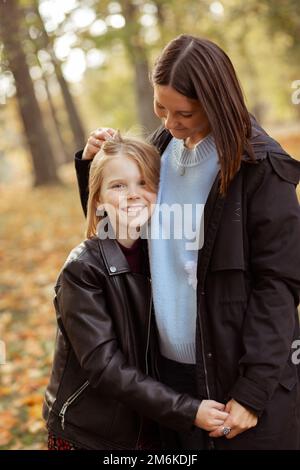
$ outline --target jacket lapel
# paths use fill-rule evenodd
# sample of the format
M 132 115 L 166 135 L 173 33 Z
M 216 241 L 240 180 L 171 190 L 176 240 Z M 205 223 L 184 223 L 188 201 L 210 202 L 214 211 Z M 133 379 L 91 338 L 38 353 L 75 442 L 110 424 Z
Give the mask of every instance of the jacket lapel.
M 113 239 L 108 238 L 100 240 L 98 237 L 98 245 L 104 261 L 107 271 L 110 276 L 116 275 L 128 272 L 130 272 L 130 269 L 127 260 L 117 242 Z

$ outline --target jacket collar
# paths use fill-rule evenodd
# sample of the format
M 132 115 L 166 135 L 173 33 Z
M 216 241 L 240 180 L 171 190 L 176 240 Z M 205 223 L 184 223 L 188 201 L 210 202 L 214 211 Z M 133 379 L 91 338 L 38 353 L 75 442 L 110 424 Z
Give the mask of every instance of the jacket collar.
M 104 239 L 98 238 L 98 245 L 104 261 L 107 272 L 110 276 L 131 272 L 127 261 L 119 245 L 115 239 L 108 238 Z

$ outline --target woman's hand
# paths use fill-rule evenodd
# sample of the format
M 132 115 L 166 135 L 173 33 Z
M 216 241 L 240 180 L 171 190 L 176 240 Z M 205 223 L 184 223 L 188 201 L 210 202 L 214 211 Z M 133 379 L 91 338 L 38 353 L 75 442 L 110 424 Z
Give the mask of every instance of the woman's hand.
M 198 427 L 203 429 L 207 431 L 213 431 L 224 425 L 225 420 L 229 417 L 228 413 L 224 411 L 225 405 L 220 403 L 213 400 L 202 400 L 202 401 L 198 409 L 194 424 Z
M 237 435 L 257 425 L 258 419 L 257 415 L 253 412 L 246 408 L 233 399 L 226 404 L 225 411 L 230 414 L 223 425 L 214 431 L 209 434 L 210 437 L 219 437 L 224 436 L 223 432 L 224 428 L 228 428 L 230 430 L 226 436 L 227 439 L 232 439 Z
M 83 160 L 92 160 L 101 147 L 103 142 L 108 139 L 114 136 L 115 132 L 115 130 L 111 128 L 97 128 L 96 130 L 92 131 L 89 137 L 86 145 L 83 152 L 82 157 Z

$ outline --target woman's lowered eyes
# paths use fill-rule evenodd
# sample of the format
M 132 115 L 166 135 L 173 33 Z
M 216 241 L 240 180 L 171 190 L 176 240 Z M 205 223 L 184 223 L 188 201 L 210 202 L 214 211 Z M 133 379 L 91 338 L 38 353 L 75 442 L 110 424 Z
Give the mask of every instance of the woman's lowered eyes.
M 193 114 L 191 112 L 183 111 L 177 111 L 175 114 L 177 113 L 181 115 L 183 117 L 187 117 L 185 118 L 192 117 Z M 160 104 L 156 102 L 156 104 L 157 108 L 161 110 L 165 110 L 165 108 Z

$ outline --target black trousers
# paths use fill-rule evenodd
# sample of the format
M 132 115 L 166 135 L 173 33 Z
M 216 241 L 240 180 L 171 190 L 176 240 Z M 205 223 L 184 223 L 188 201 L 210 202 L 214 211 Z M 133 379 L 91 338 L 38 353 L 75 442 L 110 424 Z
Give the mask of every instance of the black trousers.
M 180 393 L 186 393 L 196 398 L 197 398 L 195 365 L 179 363 L 164 357 L 160 355 L 158 366 L 161 382 Z M 202 450 L 205 449 L 206 433 L 199 428 L 194 428 L 186 432 L 177 432 L 164 427 L 165 428 L 161 428 L 161 435 L 163 448 L 168 449 Z

